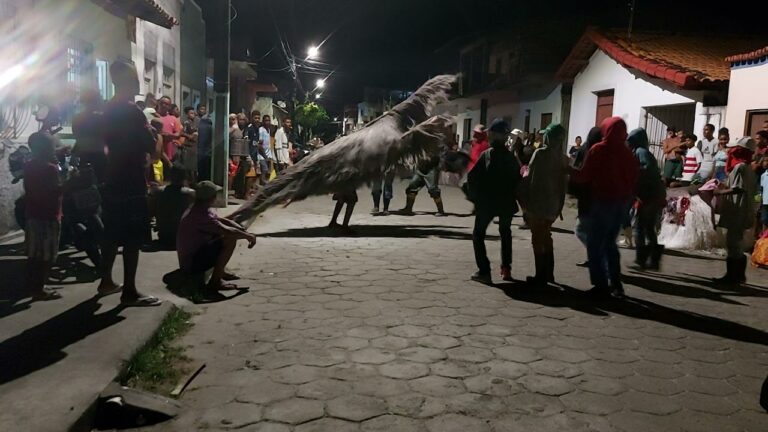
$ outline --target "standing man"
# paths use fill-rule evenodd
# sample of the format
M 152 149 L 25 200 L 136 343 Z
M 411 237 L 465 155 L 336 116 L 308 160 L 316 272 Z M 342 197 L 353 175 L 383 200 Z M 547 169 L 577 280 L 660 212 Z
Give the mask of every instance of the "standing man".
M 145 97 L 143 112 L 146 117 L 147 121 L 149 122 L 156 117 L 158 105 L 158 102 L 154 93 L 148 92 Z
M 473 232 L 473 246 L 478 271 L 471 276 L 472 280 L 486 284 L 492 284 L 491 268 L 485 245 L 486 229 L 495 217 L 499 217 L 499 231 L 501 239 L 501 276 L 504 281 L 511 281 L 512 245 L 511 223 L 512 217 L 518 210 L 515 193 L 520 179 L 520 167 L 515 156 L 505 146 L 510 127 L 506 122 L 500 119 L 495 119 L 489 128 L 490 148 L 481 155 L 472 171 L 468 175 L 468 194 L 476 206 L 475 222 Z
M 292 150 L 292 143 L 290 139 L 292 132 L 292 120 L 286 117 L 283 121 L 282 127 L 278 129 L 275 135 L 275 141 L 276 157 L 278 165 L 278 169 L 281 173 L 286 168 L 292 164 L 290 157 L 290 154 Z
M 198 159 L 197 154 L 199 134 L 199 126 L 200 120 L 197 116 L 196 110 L 190 106 L 184 107 L 185 119 L 182 125 L 183 129 L 183 135 L 185 139 L 184 146 L 186 154 L 184 162 L 184 168 L 187 173 L 187 179 L 192 182 L 195 182 L 197 175 L 197 163 Z
M 389 207 L 391 200 L 393 197 L 393 184 L 395 176 L 395 169 L 390 169 L 383 174 L 383 178 L 375 179 L 372 185 L 372 195 L 374 206 L 370 214 L 386 216 L 389 215 Z M 380 205 L 382 197 L 383 193 L 383 210 L 380 214 Z
M 264 115 L 262 118 L 261 125 L 258 130 L 258 158 L 261 169 L 261 184 L 264 185 L 269 181 L 270 174 L 274 168 L 274 155 L 271 146 L 271 137 L 270 133 L 271 125 L 271 119 L 269 115 Z
M 634 193 L 639 173 L 639 165 L 632 152 L 626 144 L 628 136 L 626 123 L 619 117 L 612 117 L 604 120 L 601 126 L 603 139 L 590 147 L 581 170 L 574 170 L 572 177 L 574 182 L 584 184 L 591 198 L 589 219 L 590 223 L 587 239 L 587 248 L 590 277 L 593 287 L 588 294 L 599 299 L 614 296 L 623 296 L 620 256 L 616 241 L 627 213 L 628 205 Z
M 445 216 L 440 187 L 438 183 L 440 170 L 439 168 L 440 162 L 440 155 L 435 155 L 430 158 L 424 160 L 417 165 L 416 171 L 406 189 L 406 206 L 398 212 L 409 217 L 414 215 L 413 208 L 418 192 L 426 186 L 429 194 L 433 199 L 437 208 L 436 216 Z
M 101 101 L 99 93 L 94 90 L 84 90 L 79 98 L 84 110 L 75 116 L 72 123 L 72 130 L 76 143 L 72 152 L 80 158 L 80 166 L 83 167 L 90 165 L 100 185 L 104 180 L 104 172 L 106 165 L 106 158 L 104 142 L 104 134 L 103 130 L 104 126 L 101 109 Z
M 706 124 L 703 129 L 703 138 L 697 143 L 697 147 L 702 154 L 703 158 L 698 174 L 702 181 L 706 183 L 713 174 L 714 170 L 714 157 L 718 150 L 718 139 L 714 136 L 715 126 L 711 124 Z
M 754 160 L 752 166 L 755 171 L 756 176 L 759 178 L 762 174 L 763 170 L 761 166 L 762 159 L 768 157 L 768 131 L 761 130 L 756 133 L 754 140 L 756 144 L 756 148 L 754 156 Z
M 112 126 L 105 131 L 105 142 L 109 151 L 107 161 L 106 178 L 103 199 L 104 234 L 102 278 L 98 290 L 99 294 L 106 295 L 122 291 L 121 304 L 128 306 L 157 306 L 162 302 L 155 297 L 142 294 L 137 290 L 136 279 L 140 246 L 150 235 L 149 216 L 145 175 L 147 155 L 155 151 L 155 142 L 145 117 L 132 101 L 139 90 L 139 82 L 135 67 L 129 63 L 117 61 L 110 66 L 110 75 L 115 88 L 115 95 L 104 112 L 105 123 Z M 119 246 L 123 246 L 124 276 L 123 286 L 116 284 L 111 275 Z
M 198 130 L 197 154 L 198 180 L 201 181 L 210 180 L 211 174 L 211 156 L 213 129 L 212 122 L 207 112 L 207 106 L 203 104 L 198 104 L 197 108 Z
M 173 105 L 170 97 L 164 95 L 158 102 L 158 113 L 163 124 L 162 134 L 163 140 L 163 151 L 166 156 L 172 163 L 176 163 L 176 153 L 182 144 L 181 140 L 182 136 L 182 126 L 180 121 L 171 111 Z M 165 168 L 170 170 L 170 167 Z
M 746 274 L 747 258 L 744 253 L 743 243 L 744 231 L 754 225 L 755 212 L 753 206 L 756 183 L 754 172 L 750 167 L 755 151 L 755 141 L 749 137 L 742 137 L 736 141 L 728 144 L 728 156 L 726 168 L 728 175 L 725 189 L 715 189 L 715 195 L 721 197 L 719 226 L 727 230 L 726 237 L 727 256 L 726 261 L 727 273 L 716 281 L 721 283 L 737 285 L 746 281 Z
M 700 179 L 698 179 L 697 174 L 700 170 L 703 163 L 703 156 L 700 150 L 696 146 L 697 137 L 693 134 L 687 134 L 683 140 L 683 146 L 687 149 L 684 156 L 683 162 L 682 181 L 690 183 Z
M 680 148 L 682 144 L 681 138 L 677 136 L 674 126 L 667 129 L 667 137 L 663 142 L 663 150 L 665 159 L 664 170 L 664 177 L 667 187 L 674 180 L 681 177 L 683 168 L 682 159 L 680 152 Z

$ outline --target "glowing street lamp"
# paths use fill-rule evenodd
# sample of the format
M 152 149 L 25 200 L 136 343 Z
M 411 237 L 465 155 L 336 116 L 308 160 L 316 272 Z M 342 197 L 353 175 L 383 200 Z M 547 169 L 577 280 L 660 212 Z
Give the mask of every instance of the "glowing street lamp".
M 315 99 L 320 99 L 321 95 L 321 93 L 319 93 L 315 95 Z
M 308 58 L 311 59 L 316 58 L 319 54 L 319 48 L 315 46 L 311 46 L 308 50 Z
M 316 87 L 321 89 L 325 87 L 325 80 L 323 79 L 318 79 L 316 82 Z

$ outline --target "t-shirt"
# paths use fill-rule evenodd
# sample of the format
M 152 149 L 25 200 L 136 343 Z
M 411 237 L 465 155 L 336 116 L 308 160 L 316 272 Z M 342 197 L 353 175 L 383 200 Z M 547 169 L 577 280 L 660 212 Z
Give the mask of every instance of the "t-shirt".
M 258 145 L 260 145 L 265 155 L 268 160 L 274 160 L 274 156 L 273 156 L 270 144 L 270 134 L 268 130 L 262 126 L 259 129 L 259 141 Z M 259 152 L 258 160 L 264 160 L 264 158 Z
M 701 151 L 695 146 L 688 149 L 685 156 L 683 169 L 682 176 L 682 181 L 691 181 L 696 173 L 698 172 L 699 166 L 702 162 L 703 157 Z
M 162 135 L 178 135 L 182 130 L 182 126 L 180 120 L 176 117 L 168 113 L 167 115 L 159 117 L 163 124 Z M 163 150 L 167 157 L 171 160 L 174 158 L 179 141 L 178 139 L 166 139 L 164 136 L 163 146 Z
M 104 123 L 101 112 L 82 112 L 73 119 L 72 130 L 76 140 L 75 149 L 76 153 L 83 154 L 91 153 L 104 154 L 103 131 Z
M 714 167 L 714 157 L 718 150 L 718 139 L 713 137 L 710 141 L 703 137 L 698 143 L 696 147 L 701 151 L 703 159 L 701 167 L 698 174 L 704 179 L 708 178 L 712 174 Z
M 145 169 L 147 166 L 147 155 L 155 152 L 155 142 L 146 118 L 133 102 L 110 102 L 104 113 L 105 124 L 109 125 L 105 130 L 105 143 L 108 149 L 106 177 L 106 188 L 109 193 L 127 196 L 146 195 Z
M 727 187 L 740 191 L 741 193 L 730 194 L 722 196 L 719 226 L 727 229 L 742 230 L 749 228 L 754 224 L 754 220 L 755 214 L 752 209 L 756 182 L 753 171 L 749 165 L 742 163 L 735 167 L 729 174 L 727 180 Z
M 275 148 L 277 149 L 281 148 L 288 149 L 289 147 L 289 140 L 288 136 L 285 132 L 284 128 L 280 127 L 282 128 L 278 129 L 275 135 Z
M 760 180 L 760 185 L 762 196 L 762 204 L 764 205 L 768 205 L 768 170 L 761 175 Z
M 53 163 L 33 159 L 25 164 L 23 182 L 25 193 L 25 197 L 24 201 L 25 205 L 26 217 L 30 219 L 49 221 L 60 221 L 62 216 L 62 192 L 60 186 L 60 181 L 58 175 L 58 167 Z
M 176 241 L 177 253 L 180 266 L 184 271 L 191 267 L 195 254 L 205 245 L 220 236 L 219 232 L 220 228 L 218 221 L 218 217 L 211 208 L 206 207 L 199 205 L 192 205 L 183 215 L 180 222 Z

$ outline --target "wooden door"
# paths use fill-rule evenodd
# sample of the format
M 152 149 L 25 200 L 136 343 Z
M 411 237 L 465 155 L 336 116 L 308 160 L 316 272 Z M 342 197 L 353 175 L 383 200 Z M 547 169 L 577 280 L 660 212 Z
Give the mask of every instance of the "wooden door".
M 548 127 L 552 122 L 552 113 L 543 113 L 541 114 L 541 118 L 540 129 L 542 130 Z
M 600 126 L 603 121 L 607 118 L 611 117 L 613 114 L 614 90 L 608 90 L 596 93 L 597 99 L 596 115 L 596 119 L 595 126 Z
M 755 110 L 751 111 L 747 111 L 747 120 L 745 126 L 745 136 L 749 136 L 754 137 L 759 130 L 763 130 L 764 127 L 768 121 L 768 110 Z

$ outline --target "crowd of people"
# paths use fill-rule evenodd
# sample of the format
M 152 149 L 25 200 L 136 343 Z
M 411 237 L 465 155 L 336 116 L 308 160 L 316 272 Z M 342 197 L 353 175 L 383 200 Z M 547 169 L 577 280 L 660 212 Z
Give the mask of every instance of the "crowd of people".
M 719 282 L 737 284 L 745 281 L 744 231 L 757 225 L 768 227 L 768 127 L 753 138 L 732 139 L 724 128 L 715 139 L 714 126 L 705 125 L 702 139 L 671 129 L 665 142 L 663 172 L 649 147 L 648 135 L 642 128 L 628 132 L 626 122 L 614 116 L 566 150 L 566 130 L 556 123 L 530 135 L 497 118 L 489 127 L 475 126 L 468 156 L 469 164 L 463 189 L 475 208 L 473 243 L 478 271 L 470 279 L 491 284 L 492 273 L 485 246 L 486 228 L 498 217 L 501 242 L 501 278 L 512 281 L 512 217 L 522 211 L 524 227 L 530 230 L 536 272 L 525 281 L 540 287 L 554 282 L 555 254 L 551 226 L 561 217 L 567 193 L 579 200 L 576 235 L 586 248 L 592 296 L 599 298 L 624 295 L 617 238 L 622 228 L 633 226 L 637 270 L 659 269 L 664 248 L 657 239 L 662 212 L 668 207 L 668 186 L 710 191 L 707 200 L 719 216 L 718 225 L 726 230 L 727 273 Z M 257 238 L 233 220 L 218 216 L 211 208 L 222 189 L 210 181 L 212 124 L 204 105 L 179 109 L 169 97 L 149 94 L 143 102 L 133 102 L 140 86 L 134 65 L 118 61 L 109 67 L 116 96 L 103 107 L 87 92 L 81 99 L 84 109 L 72 122 L 76 142 L 73 154 L 92 167 L 100 186 L 102 227 L 99 295 L 121 293 L 121 303 L 128 306 L 156 306 L 162 301 L 138 290 L 136 276 L 141 247 L 151 238 L 150 221 L 153 217 L 161 246 L 176 250 L 182 272 L 197 274 L 213 270 L 205 291 L 214 295 L 238 277 L 225 271 L 237 241 L 244 240 L 253 248 Z M 35 300 L 59 299 L 60 294 L 45 287 L 46 277 L 58 253 L 64 191 L 54 159 L 56 140 L 49 134 L 40 131 L 28 139 L 33 158 L 23 170 L 26 199 L 26 243 L 29 261 L 28 287 Z M 269 116 L 254 110 L 249 118 L 244 114 L 230 114 L 230 181 L 237 197 L 246 198 L 305 156 L 290 118 L 284 118 L 278 128 Z M 419 162 L 406 189 L 406 206 L 398 213 L 411 216 L 418 191 L 426 187 L 437 208 L 436 216 L 445 215 L 439 184 L 441 155 L 434 155 Z M 347 230 L 358 197 L 354 187 L 335 192 L 335 206 L 330 226 Z M 389 214 L 395 171 L 391 168 L 372 184 L 373 214 Z M 113 280 L 113 265 L 121 247 L 125 270 L 122 285 Z M 753 207 L 758 187 L 762 189 L 759 219 Z M 347 208 L 341 226 L 337 221 L 345 204 Z

